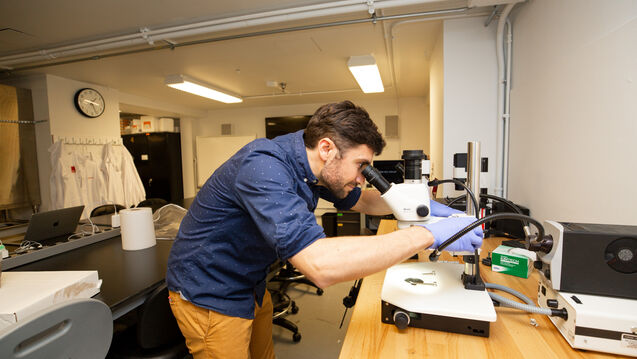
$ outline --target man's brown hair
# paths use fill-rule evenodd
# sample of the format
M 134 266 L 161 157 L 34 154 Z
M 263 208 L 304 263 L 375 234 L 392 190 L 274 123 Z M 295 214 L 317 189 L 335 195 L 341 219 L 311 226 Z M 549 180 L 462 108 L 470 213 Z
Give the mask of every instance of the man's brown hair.
M 363 144 L 368 146 L 373 150 L 376 155 L 380 154 L 385 145 L 385 142 L 376 125 L 371 119 L 366 110 L 346 100 L 342 102 L 326 104 L 317 109 L 310 120 L 304 132 L 304 143 L 307 148 L 315 148 L 319 140 L 326 137 L 331 139 L 343 153 L 352 147 Z

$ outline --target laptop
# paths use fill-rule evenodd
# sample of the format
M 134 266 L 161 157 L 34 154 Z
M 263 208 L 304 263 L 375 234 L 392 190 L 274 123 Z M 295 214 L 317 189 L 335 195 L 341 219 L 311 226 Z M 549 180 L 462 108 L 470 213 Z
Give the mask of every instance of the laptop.
M 67 235 L 74 233 L 84 208 L 83 204 L 82 206 L 66 208 L 33 214 L 29 222 L 27 230 L 24 236 L 24 240 L 39 242 Z

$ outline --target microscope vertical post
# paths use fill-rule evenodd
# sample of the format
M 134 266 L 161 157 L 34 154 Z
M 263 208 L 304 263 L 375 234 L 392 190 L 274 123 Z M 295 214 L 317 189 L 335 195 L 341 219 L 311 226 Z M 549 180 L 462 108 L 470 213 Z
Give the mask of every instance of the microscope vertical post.
M 467 187 L 473 192 L 477 202 L 480 204 L 480 181 L 481 165 L 480 142 L 476 141 L 468 142 L 467 159 Z M 479 219 L 479 213 L 475 213 L 476 209 L 471 204 L 471 200 L 468 193 L 467 196 L 466 205 L 466 213 L 469 215 L 475 216 Z
M 480 179 L 481 165 L 480 142 L 473 141 L 468 143 L 467 156 L 467 187 L 474 193 L 478 206 L 477 210 L 473 205 L 467 192 L 467 206 L 466 213 L 480 219 L 479 209 L 480 205 Z M 481 290 L 485 287 L 479 275 L 479 255 L 477 250 L 474 255 L 468 255 L 464 256 L 465 265 L 464 270 L 463 281 L 467 289 L 473 288 Z

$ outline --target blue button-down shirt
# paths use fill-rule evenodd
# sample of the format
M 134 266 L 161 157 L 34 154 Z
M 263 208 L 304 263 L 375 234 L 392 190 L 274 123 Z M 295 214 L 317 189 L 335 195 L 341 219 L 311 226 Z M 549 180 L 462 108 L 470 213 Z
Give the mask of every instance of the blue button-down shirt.
M 361 193 L 357 187 L 344 199 L 338 201 L 325 187 L 319 186 L 309 164 L 301 131 L 272 139 L 258 139 L 245 146 L 214 172 L 198 193 L 182 222 L 168 260 L 167 283 L 170 290 L 181 293 L 185 298 L 196 305 L 228 315 L 250 319 L 254 317 L 255 297 L 260 306 L 265 290 L 265 279 L 269 266 L 278 259 L 286 260 L 325 235 L 322 228 L 317 223 L 313 213 L 320 197 L 332 202 L 339 209 L 349 209 L 355 205 Z

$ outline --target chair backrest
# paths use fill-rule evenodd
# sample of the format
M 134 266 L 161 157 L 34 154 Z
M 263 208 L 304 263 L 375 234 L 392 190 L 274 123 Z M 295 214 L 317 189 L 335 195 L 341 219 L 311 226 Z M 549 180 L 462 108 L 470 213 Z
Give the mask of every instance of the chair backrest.
M 122 205 L 116 204 L 104 204 L 106 205 L 101 205 L 94 208 L 91 212 L 90 217 L 94 217 L 98 216 L 111 214 L 115 213 L 116 208 L 118 212 L 126 208 Z
M 174 343 L 178 340 L 185 341 L 170 307 L 168 299 L 169 294 L 165 283 L 153 291 L 150 296 L 142 306 L 139 312 L 137 328 L 137 337 L 138 345 L 144 349 L 153 349 L 170 343 Z
M 98 358 L 103 359 L 106 355 L 110 346 L 113 332 L 113 324 L 112 313 L 106 304 L 98 300 L 87 298 L 73 299 L 56 304 L 33 314 L 7 327 L 0 330 L 0 358 L 6 359 L 13 358 L 29 359 L 46 358 Z
M 136 207 L 150 207 L 152 208 L 152 212 L 154 212 L 158 209 L 168 204 L 169 203 L 165 200 L 161 198 L 150 198 L 140 202 Z

